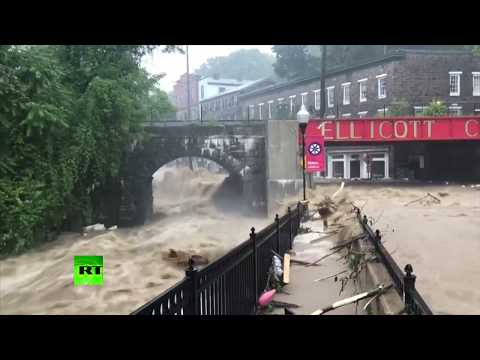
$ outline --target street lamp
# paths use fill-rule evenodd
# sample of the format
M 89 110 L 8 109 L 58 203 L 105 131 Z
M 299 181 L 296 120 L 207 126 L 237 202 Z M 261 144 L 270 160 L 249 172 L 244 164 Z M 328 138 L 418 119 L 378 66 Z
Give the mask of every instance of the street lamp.
M 305 162 L 305 132 L 310 116 L 309 112 L 308 112 L 305 107 L 303 103 L 298 113 L 297 114 L 297 119 L 301 133 L 302 133 L 302 154 L 303 176 L 303 200 L 306 201 L 306 182 L 305 167 L 306 169 Z

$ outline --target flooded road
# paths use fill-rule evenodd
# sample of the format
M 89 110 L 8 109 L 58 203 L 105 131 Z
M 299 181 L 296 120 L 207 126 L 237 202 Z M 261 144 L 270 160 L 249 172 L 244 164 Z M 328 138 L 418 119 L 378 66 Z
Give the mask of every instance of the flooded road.
M 342 192 L 375 222 L 372 228 L 380 230 L 387 249 L 403 271 L 406 264 L 411 264 L 417 277 L 416 284 L 417 289 L 435 314 L 480 314 L 480 212 L 480 187 L 456 185 L 412 185 L 392 186 L 387 184 L 367 185 L 346 185 Z M 318 184 L 316 190 L 309 193 L 309 199 L 321 199 L 323 195 L 331 195 L 339 186 L 331 184 Z M 441 201 L 439 203 L 430 197 L 424 198 L 428 192 Z
M 245 217 L 239 207 L 240 197 L 225 186 L 226 175 L 213 173 L 204 169 L 192 170 L 185 168 L 162 168 L 154 175 L 154 219 L 142 227 L 88 232 L 85 236 L 66 232 L 56 240 L 17 257 L 13 257 L 0 261 L 0 314 L 128 314 L 184 277 L 184 269 L 166 259 L 169 249 L 188 251 L 205 256 L 211 261 L 225 253 L 237 244 L 248 239 L 250 227 L 260 228 L 269 223 L 267 219 Z M 73 259 L 74 255 L 93 255 L 104 256 L 104 286 L 73 286 Z

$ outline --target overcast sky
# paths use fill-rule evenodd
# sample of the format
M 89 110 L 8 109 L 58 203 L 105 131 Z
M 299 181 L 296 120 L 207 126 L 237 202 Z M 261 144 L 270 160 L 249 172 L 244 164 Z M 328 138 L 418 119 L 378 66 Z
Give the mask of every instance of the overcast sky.
M 186 72 L 186 56 L 178 53 L 170 54 L 161 53 L 161 50 L 155 50 L 152 55 L 147 55 L 143 60 L 143 65 L 151 74 L 167 73 L 160 81 L 160 87 L 169 93 L 173 88 L 174 83 L 178 80 L 180 76 Z M 247 49 L 256 48 L 265 53 L 272 54 L 271 49 L 272 45 L 189 45 L 189 57 L 190 73 L 192 73 L 202 65 L 209 57 L 225 56 L 239 49 Z

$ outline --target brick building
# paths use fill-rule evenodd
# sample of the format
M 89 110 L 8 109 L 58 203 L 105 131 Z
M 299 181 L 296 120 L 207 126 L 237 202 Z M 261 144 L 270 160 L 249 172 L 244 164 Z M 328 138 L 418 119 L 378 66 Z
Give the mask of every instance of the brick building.
M 374 60 L 346 68 L 330 71 L 326 74 L 325 85 L 326 114 L 320 123 L 325 123 L 333 137 L 326 137 L 326 172 L 315 177 L 358 179 L 378 178 L 439 179 L 480 179 L 480 119 L 472 117 L 480 114 L 480 58 L 464 51 L 440 51 L 420 49 L 403 49 Z M 320 76 L 283 82 L 242 93 L 238 98 L 243 119 L 294 119 L 303 102 L 314 118 L 319 118 L 321 95 Z M 419 118 L 425 106 L 435 99 L 447 104 L 450 120 Z M 399 115 L 411 117 L 387 118 L 393 101 L 406 103 L 405 113 Z M 376 139 L 367 138 L 370 131 L 376 134 Z M 440 137 L 434 135 L 446 130 Z M 402 138 L 408 132 L 410 139 Z M 434 134 L 432 138 L 427 136 L 430 131 Z M 457 118 L 467 114 L 469 118 Z
M 480 113 L 480 58 L 463 51 L 444 51 L 403 49 L 378 59 L 346 68 L 331 71 L 326 74 L 326 118 L 355 118 L 383 116 L 393 101 L 405 100 L 408 104 L 409 114 L 414 115 L 420 113 L 427 104 L 434 100 L 444 101 L 452 115 Z M 243 93 L 239 98 L 244 119 L 261 119 L 284 118 L 294 118 L 303 102 L 313 117 L 318 115 L 321 100 L 320 77 L 316 76 L 282 83 Z
M 261 79 L 256 81 L 249 81 L 239 86 L 229 89 L 200 101 L 200 118 L 205 121 L 226 120 L 240 120 L 243 118 L 242 113 L 242 108 L 239 102 L 239 96 L 248 91 L 250 91 L 273 84 L 273 80 L 269 79 Z
M 179 79 L 175 84 L 173 89 L 174 99 L 174 103 L 176 107 L 177 111 L 176 116 L 177 120 L 188 120 L 188 102 L 187 79 L 187 75 L 185 72 Z M 190 112 L 191 120 L 195 120 L 199 119 L 198 107 L 199 101 L 198 82 L 199 84 L 200 77 L 194 74 L 190 74 L 189 82 L 190 92 Z

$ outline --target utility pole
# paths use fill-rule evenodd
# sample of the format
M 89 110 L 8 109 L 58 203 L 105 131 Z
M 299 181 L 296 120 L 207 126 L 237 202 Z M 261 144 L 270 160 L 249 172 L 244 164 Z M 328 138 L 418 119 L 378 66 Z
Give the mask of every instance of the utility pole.
M 326 45 L 322 45 L 321 52 L 321 82 L 320 86 L 321 90 L 320 91 L 321 96 L 320 109 L 320 118 L 323 119 L 325 115 L 326 105 L 326 101 L 325 103 L 326 97 L 325 78 L 326 58 L 327 52 L 326 54 L 327 49 Z
M 186 54 L 187 74 L 187 120 L 190 121 L 191 121 L 191 117 L 190 100 L 190 86 L 189 67 L 189 52 L 188 45 L 186 45 Z

